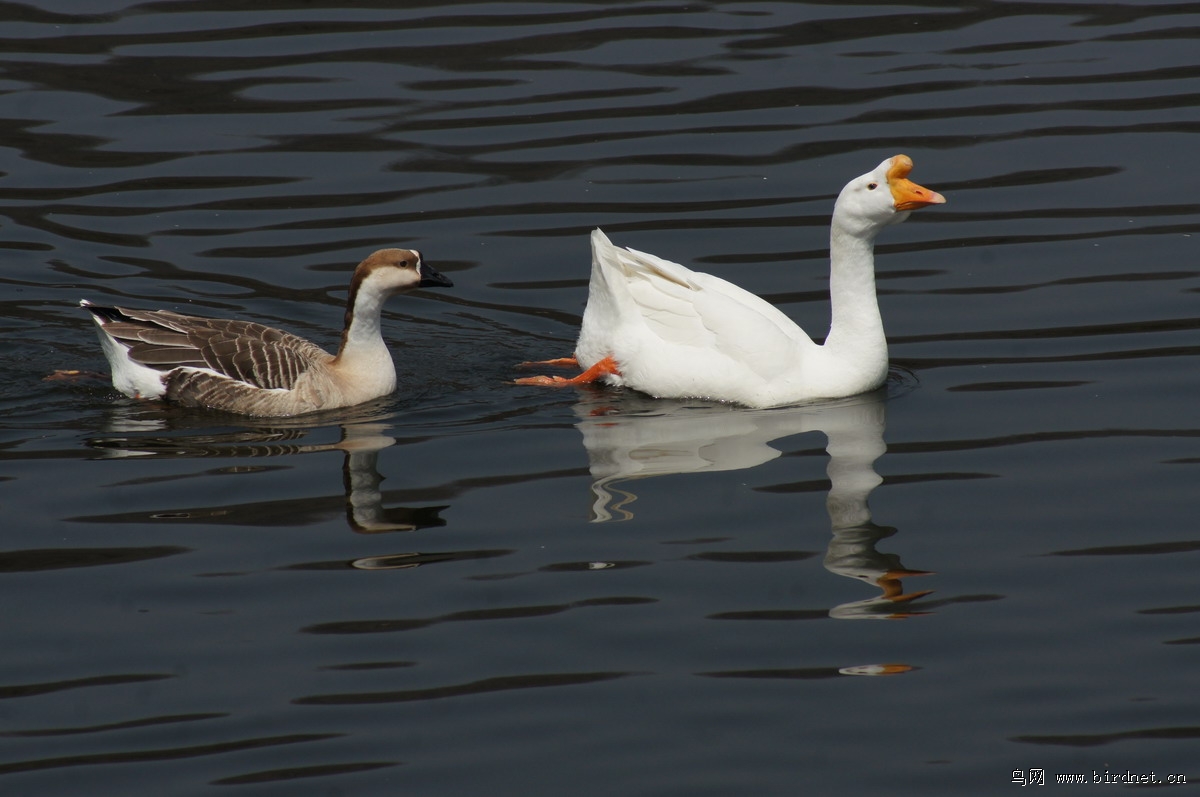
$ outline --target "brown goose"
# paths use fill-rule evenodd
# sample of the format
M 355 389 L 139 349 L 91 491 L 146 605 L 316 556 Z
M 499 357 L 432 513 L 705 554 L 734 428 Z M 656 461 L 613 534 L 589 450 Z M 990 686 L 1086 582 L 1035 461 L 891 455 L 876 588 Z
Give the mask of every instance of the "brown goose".
M 111 366 L 114 388 L 133 398 L 160 398 L 190 407 L 205 407 L 255 416 L 287 416 L 354 405 L 392 393 L 396 385 L 395 367 L 380 328 L 382 306 L 388 296 L 423 287 L 451 287 L 451 281 L 423 262 L 417 250 L 385 249 L 376 251 L 358 265 L 352 278 L 340 347 L 336 357 L 301 337 L 257 323 L 183 315 L 169 310 L 141 310 L 96 306 L 85 299 L 80 302 L 93 316 L 104 352 Z

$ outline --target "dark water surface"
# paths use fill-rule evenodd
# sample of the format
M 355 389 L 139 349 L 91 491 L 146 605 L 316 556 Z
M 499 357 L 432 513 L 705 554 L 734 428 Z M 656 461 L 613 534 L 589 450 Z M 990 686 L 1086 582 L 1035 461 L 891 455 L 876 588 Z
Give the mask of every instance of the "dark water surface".
M 0 327 L 6 347 L 0 378 L 0 596 L 0 793 L 16 795 L 592 795 L 1001 794 L 1020 790 L 1013 773 L 1112 775 L 1200 776 L 1200 536 L 1195 510 L 1200 462 L 1200 206 L 1196 199 L 1200 122 L 1200 5 L 1184 3 L 570 3 L 68 2 L 0 5 Z M 628 391 L 516 388 L 517 361 L 569 354 L 586 296 L 589 230 L 733 280 L 768 297 L 819 337 L 828 323 L 826 241 L 831 202 L 843 183 L 899 151 L 914 157 L 914 178 L 950 199 L 882 237 L 877 275 L 895 369 L 885 392 L 830 404 L 770 411 L 646 399 Z M 349 269 L 376 247 L 419 247 L 456 287 L 394 299 L 383 319 L 402 382 L 394 397 L 327 415 L 269 423 L 131 402 L 100 380 L 45 381 L 54 370 L 106 368 L 80 298 L 254 319 L 336 345 Z

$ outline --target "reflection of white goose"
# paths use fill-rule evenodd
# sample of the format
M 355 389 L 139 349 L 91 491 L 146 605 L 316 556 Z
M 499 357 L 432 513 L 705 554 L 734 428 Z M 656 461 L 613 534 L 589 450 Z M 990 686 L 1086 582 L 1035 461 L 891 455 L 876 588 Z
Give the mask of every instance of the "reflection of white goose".
M 827 503 L 832 535 L 825 560 L 826 568 L 836 574 L 872 583 L 884 592 L 878 597 L 833 608 L 830 615 L 844 619 L 900 617 L 894 606 L 928 593 L 904 594 L 899 578 L 925 573 L 904 568 L 895 555 L 875 552 L 874 544 L 895 531 L 873 524 L 867 498 L 881 481 L 873 462 L 887 450 L 884 442 L 885 406 L 881 390 L 847 399 L 782 409 L 750 410 L 697 402 L 654 401 L 627 396 L 598 395 L 577 405 L 578 427 L 589 457 L 593 493 L 592 520 L 632 519 L 628 505 L 637 498 L 628 483 L 637 479 L 668 474 L 734 470 L 756 467 L 781 455 L 770 443 L 776 439 L 812 431 L 826 434 L 830 485 Z
M 607 404 L 591 404 L 587 398 L 575 408 L 581 419 L 577 426 L 582 434 L 593 482 L 593 521 L 611 521 L 615 513 L 624 520 L 633 516 L 624 506 L 636 497 L 616 484 L 658 475 L 749 469 L 779 457 L 781 452 L 769 445 L 770 441 L 821 428 L 814 423 L 819 416 L 812 408 L 792 408 L 769 410 L 748 410 L 720 404 L 666 400 L 653 400 L 628 393 L 619 396 L 619 414 L 607 414 Z M 594 393 L 593 400 L 602 401 L 616 397 Z M 617 502 L 610 502 L 614 492 L 623 496 Z
M 883 481 L 874 469 L 874 461 L 886 451 L 883 435 L 885 423 L 885 405 L 876 394 L 875 401 L 851 403 L 826 416 L 821 428 L 827 434 L 828 474 L 831 486 L 826 503 L 832 535 L 823 564 L 830 572 L 872 584 L 882 589 L 882 594 L 871 598 L 834 607 L 830 612 L 831 616 L 841 619 L 897 619 L 911 614 L 895 610 L 896 604 L 906 603 L 929 593 L 925 591 L 904 594 L 901 582 L 903 576 L 927 575 L 927 571 L 911 570 L 904 567 L 897 555 L 878 552 L 874 547 L 879 541 L 895 533 L 895 529 L 879 526 L 872 522 L 868 501 L 869 493 Z
M 613 510 L 631 518 L 631 513 L 605 503 L 610 492 L 621 482 L 666 474 L 724 471 L 752 468 L 779 457 L 781 452 L 769 444 L 775 440 L 812 431 L 822 431 L 843 438 L 864 424 L 867 441 L 856 441 L 857 446 L 866 446 L 868 459 L 846 474 L 839 474 L 839 480 L 861 491 L 863 501 L 880 479 L 869 466 L 885 448 L 882 439 L 882 399 L 877 393 L 789 408 L 747 409 L 702 401 L 654 400 L 632 394 L 608 394 L 597 391 L 586 396 L 575 408 L 588 457 L 596 500 L 593 506 L 593 520 L 611 520 Z M 830 439 L 841 456 L 851 457 L 852 451 Z M 866 475 L 855 472 L 865 466 Z

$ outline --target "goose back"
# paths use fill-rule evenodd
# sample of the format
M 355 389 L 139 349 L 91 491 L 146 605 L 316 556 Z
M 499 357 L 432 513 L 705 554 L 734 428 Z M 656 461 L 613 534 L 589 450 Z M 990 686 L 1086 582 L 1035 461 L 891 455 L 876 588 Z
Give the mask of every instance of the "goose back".
M 206 369 L 256 388 L 289 390 L 294 388 L 302 375 L 315 365 L 332 361 L 333 357 L 318 346 L 300 337 L 259 323 L 237 320 L 201 318 L 164 310 L 149 311 L 89 306 L 89 310 L 104 318 L 103 331 L 128 348 L 128 357 L 138 363 L 165 373 L 178 368 Z

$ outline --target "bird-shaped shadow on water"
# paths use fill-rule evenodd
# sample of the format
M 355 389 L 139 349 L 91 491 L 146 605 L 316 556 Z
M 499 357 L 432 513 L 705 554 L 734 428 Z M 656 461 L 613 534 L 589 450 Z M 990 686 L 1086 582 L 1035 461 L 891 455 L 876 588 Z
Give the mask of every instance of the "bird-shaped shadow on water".
M 119 483 L 124 486 L 146 485 L 196 477 L 213 477 L 265 471 L 284 466 L 250 461 L 276 459 L 285 464 L 292 456 L 329 452 L 342 452 L 341 494 L 312 495 L 232 504 L 173 507 L 71 518 L 83 522 L 202 524 L 273 527 L 307 525 L 344 514 L 350 530 L 362 534 L 412 531 L 446 525 L 440 514 L 447 506 L 387 506 L 380 486 L 384 479 L 378 469 L 379 452 L 397 443 L 385 422 L 351 421 L 339 423 L 341 439 L 331 442 L 307 442 L 307 438 L 328 433 L 324 429 L 284 420 L 251 425 L 243 421 L 225 426 L 206 425 L 203 429 L 189 430 L 187 420 L 156 414 L 147 416 L 127 415 L 112 418 L 106 434 L 89 439 L 86 444 L 106 458 L 214 458 L 246 460 L 246 464 L 228 465 L 195 473 L 142 477 Z M 446 558 L 436 554 L 403 553 L 384 556 L 373 556 L 344 563 L 362 569 L 389 569 L 413 566 Z M 177 491 L 164 491 L 164 495 L 178 495 Z
M 884 439 L 886 404 L 883 390 L 850 398 L 786 408 L 756 410 L 692 401 L 643 399 L 633 394 L 585 390 L 576 411 L 593 481 L 591 515 L 593 522 L 633 519 L 636 481 L 658 475 L 750 469 L 781 456 L 781 451 L 769 445 L 774 440 L 810 432 L 822 432 L 827 439 L 829 490 L 826 503 L 832 534 L 823 564 L 832 573 L 868 583 L 882 590 L 880 595 L 832 608 L 829 615 L 841 619 L 897 619 L 921 613 L 901 608 L 931 591 L 904 592 L 902 579 L 931 573 L 904 567 L 897 555 L 876 551 L 876 545 L 896 530 L 873 523 L 867 498 L 882 481 L 873 463 L 887 451 Z M 790 492 L 793 488 L 786 486 L 764 488 L 771 492 Z

